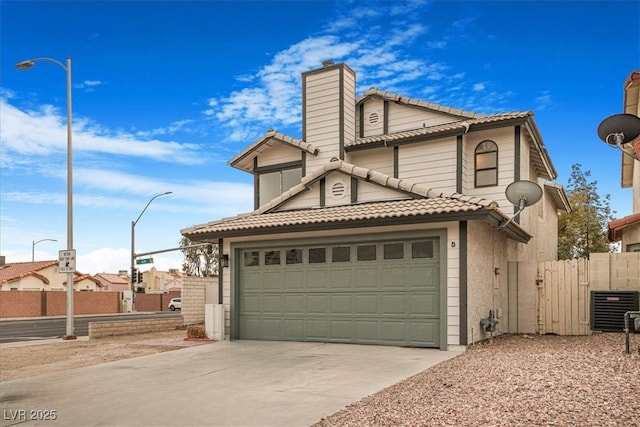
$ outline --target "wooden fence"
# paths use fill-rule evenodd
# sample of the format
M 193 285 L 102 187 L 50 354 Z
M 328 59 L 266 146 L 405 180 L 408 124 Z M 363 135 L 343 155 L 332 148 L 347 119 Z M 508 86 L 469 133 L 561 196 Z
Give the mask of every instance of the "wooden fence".
M 574 335 L 591 335 L 590 322 L 590 292 L 595 290 L 640 291 L 640 253 L 599 253 L 591 255 L 590 260 L 582 259 L 561 261 L 545 262 L 538 265 L 537 281 L 538 296 L 536 305 L 537 317 L 537 332 L 541 334 Z

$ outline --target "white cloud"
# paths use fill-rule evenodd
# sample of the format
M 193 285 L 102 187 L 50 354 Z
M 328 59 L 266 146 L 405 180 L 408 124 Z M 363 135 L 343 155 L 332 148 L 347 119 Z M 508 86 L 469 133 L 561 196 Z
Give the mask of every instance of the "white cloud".
M 25 156 L 48 156 L 55 153 L 65 152 L 67 148 L 67 130 L 66 115 L 60 115 L 51 105 L 44 105 L 37 111 L 24 111 L 11 104 L 4 97 L 0 99 L 0 138 L 2 142 L 2 155 L 18 154 Z M 153 139 L 141 139 L 132 134 L 124 132 L 117 133 L 107 130 L 84 118 L 73 118 L 73 151 L 79 151 L 149 158 L 159 161 L 184 164 L 203 164 L 206 158 L 204 149 L 200 145 Z M 186 125 L 191 121 L 185 120 L 173 124 L 163 130 L 164 133 L 172 133 Z
M 541 95 L 540 95 L 535 98 L 536 110 L 540 111 L 545 110 L 551 107 L 553 107 L 554 104 L 552 96 L 550 92 L 551 91 L 543 91 Z

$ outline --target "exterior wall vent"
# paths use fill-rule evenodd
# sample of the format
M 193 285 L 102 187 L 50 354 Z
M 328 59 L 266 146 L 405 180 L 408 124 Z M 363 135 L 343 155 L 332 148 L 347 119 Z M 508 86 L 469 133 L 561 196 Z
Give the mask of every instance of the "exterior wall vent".
M 379 115 L 377 112 L 373 112 L 369 114 L 368 121 L 370 125 L 374 125 L 378 123 L 379 119 Z
M 640 308 L 640 292 L 634 291 L 591 291 L 591 328 L 593 331 L 614 332 L 624 332 L 624 314 L 628 311 L 638 311 Z
M 331 189 L 332 195 L 335 199 L 341 198 L 345 195 L 346 187 L 344 183 L 342 182 L 337 182 L 333 184 Z

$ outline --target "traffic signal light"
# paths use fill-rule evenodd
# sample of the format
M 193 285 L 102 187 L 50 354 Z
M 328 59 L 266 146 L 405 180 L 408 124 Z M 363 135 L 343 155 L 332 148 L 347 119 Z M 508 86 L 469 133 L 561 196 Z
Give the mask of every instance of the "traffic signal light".
M 142 283 L 143 281 L 143 273 L 138 269 L 137 271 L 137 275 L 136 279 L 137 283 Z

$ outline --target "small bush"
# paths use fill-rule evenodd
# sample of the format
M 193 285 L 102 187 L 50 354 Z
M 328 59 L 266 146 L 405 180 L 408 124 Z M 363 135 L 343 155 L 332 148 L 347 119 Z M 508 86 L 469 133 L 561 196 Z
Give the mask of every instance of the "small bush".
M 204 325 L 189 325 L 187 328 L 187 338 L 206 338 L 206 331 Z

